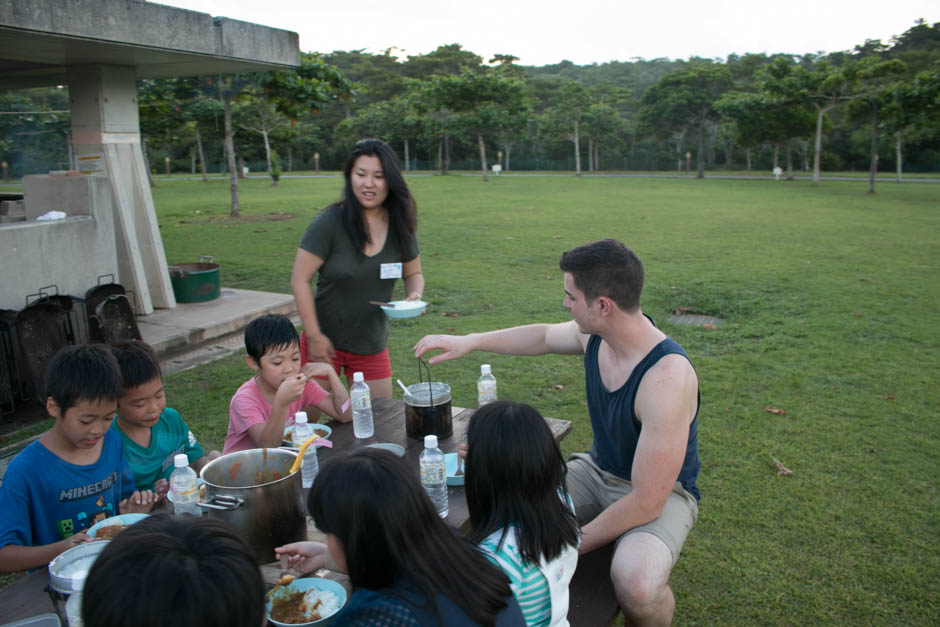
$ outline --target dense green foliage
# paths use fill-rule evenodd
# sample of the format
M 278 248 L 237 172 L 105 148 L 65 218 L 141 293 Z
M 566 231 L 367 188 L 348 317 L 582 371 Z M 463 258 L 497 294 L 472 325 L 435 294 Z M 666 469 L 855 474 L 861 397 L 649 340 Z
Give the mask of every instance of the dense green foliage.
M 408 170 L 478 169 L 483 152 L 489 165 L 500 161 L 504 169 L 589 171 L 683 169 L 688 151 L 701 172 L 722 169 L 769 170 L 778 163 L 790 170 L 809 170 L 816 156 L 814 125 L 807 128 L 806 115 L 821 119 L 819 169 L 868 171 L 877 153 L 880 171 L 937 172 L 940 168 L 940 114 L 940 25 L 920 22 L 887 43 L 870 39 L 848 51 L 807 54 L 743 54 L 721 59 L 635 59 L 583 66 L 567 62 L 541 67 L 518 66 L 510 54 L 487 60 L 457 44 L 443 45 L 431 53 L 398 58 L 389 50 L 377 55 L 359 50 L 304 54 L 300 69 L 233 78 L 208 77 L 140 82 L 141 124 L 151 163 L 159 164 L 169 157 L 173 172 L 197 172 L 201 142 L 208 172 L 227 171 L 222 151 L 224 102 L 231 104 L 235 150 L 252 171 L 270 171 L 269 148 L 279 151 L 284 172 L 313 168 L 316 153 L 323 168 L 340 168 L 351 142 L 362 136 L 380 136 L 391 142 Z M 20 113 L 0 118 L 0 157 L 11 163 L 14 176 L 57 168 L 69 161 L 64 140 L 68 118 Z M 474 107 L 480 92 L 464 101 L 464 112 L 442 99 L 426 97 L 435 84 L 457 77 L 465 81 L 519 81 L 526 102 L 507 107 Z M 0 95 L 0 113 L 55 110 L 49 88 Z M 704 111 L 693 78 L 711 74 Z M 674 89 L 687 84 L 684 101 Z
M 938 190 L 935 184 L 883 184 L 877 196 L 865 195 L 865 182 L 832 182 L 815 189 L 807 182 L 636 179 L 632 178 L 492 178 L 486 186 L 469 177 L 409 177 L 420 211 L 419 233 L 430 308 L 424 317 L 390 322 L 390 348 L 395 376 L 409 383 L 418 377 L 411 346 L 427 333 L 464 333 L 532 322 L 568 320 L 557 263 L 561 251 L 606 235 L 620 238 L 636 249 L 648 269 L 643 309 L 688 350 L 701 381 L 700 443 L 703 461 L 701 514 L 671 579 L 677 596 L 676 624 L 935 624 L 940 617 L 938 505 L 935 481 L 940 437 L 936 419 L 938 351 Z M 340 178 L 283 179 L 276 189 L 260 178 L 243 182 L 242 219 L 228 219 L 224 183 L 162 182 L 154 197 L 170 263 L 214 253 L 224 285 L 286 292 L 295 245 L 309 220 L 339 193 Z M 455 405 L 472 406 L 479 363 L 492 363 L 501 396 L 531 403 L 544 414 L 573 421 L 574 430 L 562 443 L 566 452 L 584 450 L 590 443 L 580 358 L 556 356 L 523 358 L 476 354 L 431 368 L 434 377 L 453 386 Z M 167 378 L 167 396 L 208 446 L 219 447 L 224 439 L 230 394 L 251 374 L 238 355 Z M 667 317 L 680 308 L 725 319 L 718 329 L 676 326 Z M 772 456 L 794 473 L 779 475 Z

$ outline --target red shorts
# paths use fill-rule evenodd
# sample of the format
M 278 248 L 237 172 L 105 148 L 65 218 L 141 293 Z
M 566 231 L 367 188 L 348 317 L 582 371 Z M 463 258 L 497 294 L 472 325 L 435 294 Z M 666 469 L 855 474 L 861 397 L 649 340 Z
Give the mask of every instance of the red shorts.
M 332 364 L 338 375 L 345 375 L 348 382 L 352 383 L 352 376 L 354 372 L 363 372 L 364 379 L 367 381 L 390 378 L 392 374 L 389 354 L 387 348 L 378 353 L 366 355 L 352 353 L 334 348 L 335 356 Z M 307 351 L 308 342 L 305 334 L 300 333 L 300 352 L 302 365 L 308 362 Z

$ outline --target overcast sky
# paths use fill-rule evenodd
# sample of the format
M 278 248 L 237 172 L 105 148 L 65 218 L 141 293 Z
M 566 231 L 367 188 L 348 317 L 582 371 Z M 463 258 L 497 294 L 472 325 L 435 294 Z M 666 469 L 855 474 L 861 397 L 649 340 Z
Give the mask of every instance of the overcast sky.
M 919 17 L 931 24 L 940 20 L 940 0 L 670 0 L 503 0 L 454 2 L 450 0 L 165 0 L 160 3 L 298 32 L 302 52 L 364 49 L 377 54 L 391 47 L 398 58 L 430 52 L 441 44 L 458 43 L 488 60 L 495 52 L 519 56 L 521 64 L 540 66 L 568 60 L 580 65 L 614 60 L 628 61 L 635 57 L 683 59 L 693 56 L 716 58 L 749 52 L 790 53 L 849 50 L 868 39 L 880 39 L 885 42 L 909 29 Z

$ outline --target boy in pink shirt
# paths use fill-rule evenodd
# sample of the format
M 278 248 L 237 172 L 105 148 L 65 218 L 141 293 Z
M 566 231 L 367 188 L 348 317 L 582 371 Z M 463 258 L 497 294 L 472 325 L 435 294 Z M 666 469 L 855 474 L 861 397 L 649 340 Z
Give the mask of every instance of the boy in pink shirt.
M 246 362 L 257 374 L 239 388 L 230 402 L 230 420 L 222 454 L 257 448 L 273 448 L 281 445 L 285 427 L 293 423 L 293 416 L 298 411 L 315 408 L 333 418 L 343 422 L 350 422 L 351 415 L 348 405 L 348 393 L 332 366 L 325 363 L 309 362 L 301 368 L 298 332 L 288 317 L 280 314 L 268 314 L 255 319 L 245 328 Z M 312 377 L 326 377 L 333 392 L 332 396 L 315 381 Z

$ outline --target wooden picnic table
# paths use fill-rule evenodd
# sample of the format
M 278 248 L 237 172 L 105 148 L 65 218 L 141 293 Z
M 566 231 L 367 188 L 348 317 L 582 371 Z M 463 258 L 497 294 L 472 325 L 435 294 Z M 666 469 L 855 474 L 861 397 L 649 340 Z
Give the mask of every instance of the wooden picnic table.
M 423 441 L 408 438 L 405 428 L 404 402 L 396 399 L 373 399 L 374 437 L 360 440 L 354 437 L 352 423 L 330 422 L 332 448 L 318 448 L 319 461 L 323 464 L 332 456 L 345 454 L 373 443 L 391 442 L 405 447 L 405 460 L 418 472 L 418 459 L 423 447 Z M 0 591 L 0 621 L 9 622 L 57 610 L 47 590 L 49 579 L 47 568 L 40 568 Z M 457 452 L 460 445 L 466 442 L 466 430 L 474 410 L 452 407 L 453 435 L 439 439 L 439 448 L 445 453 Z M 446 522 L 456 528 L 464 531 L 469 521 L 464 486 L 448 486 L 449 510 Z M 572 429 L 569 421 L 545 418 L 556 440 L 561 441 Z M 276 562 L 260 566 L 266 585 L 273 585 L 280 578 L 280 565 Z M 348 576 L 323 569 L 316 574 L 338 581 L 351 593 Z M 308 516 L 308 540 L 322 540 L 324 535 L 317 530 Z M 59 602 L 59 610 L 64 610 L 64 602 Z
M 394 399 L 373 399 L 374 435 L 370 438 L 358 440 L 354 435 L 352 423 L 342 423 L 334 420 L 328 423 L 332 430 L 330 440 L 334 443 L 332 448 L 318 448 L 319 463 L 325 463 L 333 456 L 347 454 L 360 448 L 377 443 L 392 443 L 402 445 L 405 450 L 404 458 L 417 474 L 420 453 L 424 448 L 423 441 L 407 437 L 405 426 L 405 410 L 403 401 Z M 453 434 L 445 438 L 439 438 L 439 447 L 445 454 L 457 452 L 460 445 L 466 443 L 466 432 L 473 409 L 452 407 Z M 463 531 L 470 524 L 464 486 L 448 486 L 448 515 L 444 520 L 453 527 Z M 550 418 L 545 419 L 556 441 L 560 442 L 571 430 L 571 422 Z M 280 577 L 280 566 L 276 561 L 261 567 L 265 583 L 272 586 Z M 348 577 L 344 574 L 323 570 L 316 575 L 339 581 L 351 593 Z M 308 540 L 323 541 L 324 537 L 308 516 Z

